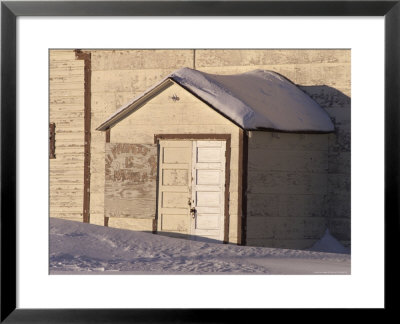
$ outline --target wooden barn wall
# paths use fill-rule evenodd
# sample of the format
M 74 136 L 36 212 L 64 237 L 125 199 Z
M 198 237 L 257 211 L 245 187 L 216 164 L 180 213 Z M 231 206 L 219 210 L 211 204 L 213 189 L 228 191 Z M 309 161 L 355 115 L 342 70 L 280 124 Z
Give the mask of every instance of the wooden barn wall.
M 104 182 L 105 166 L 104 162 L 105 146 L 105 134 L 95 129 L 117 109 L 175 70 L 184 66 L 193 66 L 193 51 L 186 50 L 92 50 L 92 109 L 91 176 L 91 200 L 90 207 L 92 224 L 104 225 Z M 142 230 L 151 230 L 152 222 L 145 220 L 136 220 L 136 228 Z M 126 226 L 126 220 L 115 218 L 107 225 L 122 227 Z M 142 144 L 147 143 L 151 145 L 153 141 L 147 142 L 134 142 Z M 113 135 L 111 131 L 111 141 L 114 142 Z M 120 143 L 127 143 L 124 139 Z
M 104 174 L 105 134 L 95 130 L 111 113 L 174 70 L 185 66 L 211 73 L 227 74 L 244 72 L 255 69 L 268 69 L 282 74 L 298 85 L 324 108 L 332 118 L 337 132 L 328 136 L 328 165 L 327 188 L 328 224 L 332 233 L 344 243 L 350 242 L 350 95 L 351 91 L 350 68 L 350 50 L 194 50 L 158 50 L 92 50 L 92 103 L 91 182 L 91 192 L 90 217 L 91 223 L 104 225 Z M 52 215 L 59 217 L 71 217 L 78 220 L 83 209 L 77 206 L 82 198 L 81 189 L 83 185 L 83 166 L 76 166 L 80 158 L 83 165 L 83 61 L 75 60 L 73 51 L 54 51 L 50 58 L 50 77 L 57 78 L 50 81 L 51 96 L 50 101 L 50 114 L 60 121 L 56 125 L 56 160 L 50 160 L 51 174 L 57 174 L 57 178 L 50 176 L 52 197 L 51 204 Z M 65 142 L 64 147 L 57 147 L 58 141 L 68 139 L 69 143 Z M 72 163 L 60 164 L 61 159 L 68 159 Z M 141 226 L 147 229 L 148 225 L 144 220 Z M 68 113 L 71 118 L 65 118 Z
M 351 124 L 350 120 L 351 86 L 351 50 L 334 50 L 196 50 L 196 69 L 209 73 L 224 74 L 232 74 L 245 72 L 255 69 L 264 69 L 278 72 L 296 84 L 322 106 L 330 116 L 335 126 L 336 132 L 328 136 L 328 160 L 327 197 L 324 203 L 328 207 L 327 218 L 327 223 L 331 233 L 345 245 L 350 245 L 350 154 Z
M 49 208 L 51 217 L 63 218 L 71 220 L 82 221 L 83 203 L 84 129 L 84 62 L 80 60 L 75 60 L 75 54 L 73 50 L 65 51 L 56 50 L 58 51 L 50 51 L 49 60 L 49 86 L 50 90 L 49 107 L 49 122 L 55 123 L 55 158 L 50 160 L 49 190 L 50 198 Z
M 249 132 L 249 138 L 247 209 L 247 245 L 287 248 L 308 248 L 322 236 L 328 224 L 329 207 L 328 200 L 328 151 L 329 135 L 317 134 L 296 134 L 261 132 Z
M 123 120 L 114 126 L 111 130 L 111 143 L 133 143 L 150 144 L 154 143 L 154 134 L 231 134 L 231 153 L 230 176 L 230 184 L 229 191 L 230 195 L 229 210 L 230 214 L 229 235 L 229 242 L 237 243 L 237 218 L 238 212 L 237 208 L 238 198 L 238 169 L 239 163 L 238 159 L 239 151 L 239 128 L 182 88 L 175 84 L 170 87 L 151 100 L 132 115 Z M 136 229 L 139 225 L 143 229 L 144 220 L 141 220 L 138 226 L 137 220 L 117 218 L 109 218 L 109 226 Z M 152 224 L 149 220 L 147 230 L 152 230 Z

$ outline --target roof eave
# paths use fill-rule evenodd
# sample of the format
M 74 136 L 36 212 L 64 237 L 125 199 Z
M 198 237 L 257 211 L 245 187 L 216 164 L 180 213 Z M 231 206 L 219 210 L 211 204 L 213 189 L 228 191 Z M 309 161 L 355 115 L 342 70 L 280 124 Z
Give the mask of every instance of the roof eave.
M 334 133 L 336 129 L 328 130 L 283 130 L 274 128 L 270 128 L 258 127 L 259 128 L 245 129 L 248 131 L 257 131 L 270 132 L 283 133 L 302 134 L 327 134 Z
M 153 88 L 145 93 L 141 95 L 135 100 L 122 109 L 121 111 L 108 119 L 95 129 L 101 131 L 105 131 L 113 126 L 117 123 L 124 119 L 135 111 L 137 110 L 150 100 L 156 96 L 161 92 L 173 85 L 174 83 L 170 78 L 166 78 Z

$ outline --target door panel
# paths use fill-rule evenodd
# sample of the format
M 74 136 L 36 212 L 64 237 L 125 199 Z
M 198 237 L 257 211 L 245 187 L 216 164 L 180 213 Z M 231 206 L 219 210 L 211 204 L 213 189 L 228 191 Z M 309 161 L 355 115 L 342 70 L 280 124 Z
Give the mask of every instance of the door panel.
M 220 151 L 221 149 L 219 147 L 215 148 L 198 147 L 197 149 L 197 153 L 196 162 L 203 163 L 218 162 L 219 164 L 220 160 Z
M 197 174 L 197 184 L 202 185 L 218 185 L 221 181 L 220 177 L 222 173 L 218 170 L 206 170 L 198 169 L 196 170 Z
M 188 203 L 187 193 L 185 192 L 175 192 L 163 191 L 162 194 L 162 203 L 161 207 L 166 208 L 180 208 L 187 209 Z M 163 190 L 167 190 L 171 188 L 166 188 Z
M 191 196 L 190 190 L 191 176 L 192 141 L 170 141 L 160 140 L 159 174 L 160 178 L 158 193 L 158 232 L 176 233 L 178 235 L 190 235 L 190 226 L 191 222 L 189 206 L 188 203 Z
M 187 213 L 181 214 L 176 214 L 170 213 L 172 214 L 164 214 L 166 213 L 162 214 L 161 223 L 161 227 L 162 231 L 169 231 L 182 232 L 189 228 L 189 223 L 190 219 L 187 217 Z
M 188 153 L 187 148 L 183 147 L 183 148 L 179 147 L 179 148 L 168 147 L 164 147 L 163 150 L 163 163 L 168 163 L 166 164 L 173 163 L 171 164 L 180 163 L 186 163 L 190 162 L 190 156 Z
M 205 229 L 203 230 L 211 229 L 215 230 L 219 229 L 219 214 L 209 214 L 197 213 L 196 218 L 196 229 Z
M 177 236 L 186 235 L 195 240 L 204 240 L 209 239 L 223 241 L 224 218 L 225 172 L 225 152 L 226 146 L 225 141 L 192 141 L 170 140 L 160 140 L 159 176 L 160 175 L 158 198 L 158 231 L 170 233 L 167 235 Z M 191 213 L 192 208 L 195 212 Z
M 162 178 L 162 185 L 167 186 L 187 186 L 188 184 L 188 170 L 186 169 L 163 169 Z
M 219 191 L 213 191 L 215 192 L 209 191 L 198 191 L 201 190 L 206 190 L 208 189 L 200 188 L 197 185 L 196 198 L 196 207 L 203 207 L 220 206 L 221 201 L 220 200 L 221 196 Z M 213 187 L 207 190 L 215 189 Z
M 192 216 L 192 234 L 194 240 L 210 239 L 223 241 L 224 200 L 225 180 L 225 141 L 193 141 L 192 172 L 192 204 L 196 211 Z

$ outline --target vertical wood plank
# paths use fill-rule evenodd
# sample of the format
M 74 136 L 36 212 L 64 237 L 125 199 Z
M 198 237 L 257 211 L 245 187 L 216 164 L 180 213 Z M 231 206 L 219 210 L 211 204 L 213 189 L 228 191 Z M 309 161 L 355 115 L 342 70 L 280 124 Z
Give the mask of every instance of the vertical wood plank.
M 90 223 L 90 179 L 91 141 L 91 53 L 85 52 L 80 51 L 82 50 L 75 50 L 76 59 L 80 60 L 84 60 L 84 183 L 83 206 L 83 222 Z

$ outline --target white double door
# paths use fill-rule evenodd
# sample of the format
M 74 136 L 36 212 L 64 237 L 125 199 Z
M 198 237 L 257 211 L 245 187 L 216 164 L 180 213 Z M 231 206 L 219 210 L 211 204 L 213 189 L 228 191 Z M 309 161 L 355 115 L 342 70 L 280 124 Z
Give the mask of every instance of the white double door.
M 159 175 L 160 173 L 158 212 L 158 231 L 191 236 L 195 240 L 215 240 L 222 241 L 224 237 L 225 175 L 225 159 L 226 141 L 202 140 L 183 141 L 171 140 L 161 140 L 160 145 Z

